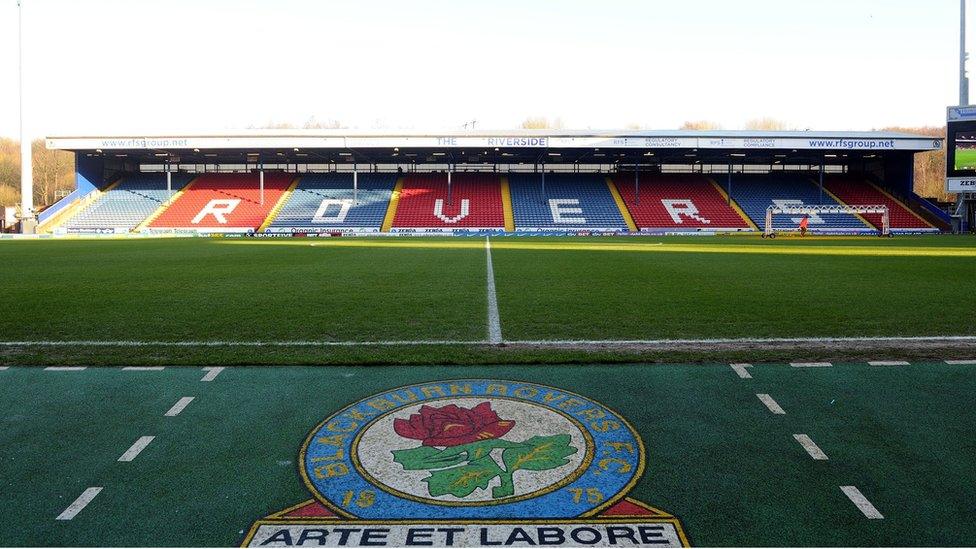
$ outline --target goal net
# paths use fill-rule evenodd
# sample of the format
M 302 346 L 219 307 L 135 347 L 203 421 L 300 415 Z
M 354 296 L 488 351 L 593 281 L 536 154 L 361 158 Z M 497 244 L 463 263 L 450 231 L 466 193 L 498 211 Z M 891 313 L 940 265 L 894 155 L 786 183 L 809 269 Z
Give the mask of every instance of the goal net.
M 881 235 L 890 236 L 890 223 L 888 206 L 882 205 L 773 205 L 766 208 L 765 223 L 763 231 L 763 237 L 775 237 L 777 231 L 800 231 L 800 218 L 794 218 L 791 226 L 785 228 L 781 225 L 779 229 L 774 228 L 773 215 L 780 214 L 806 216 L 819 220 L 821 215 L 832 214 L 848 214 L 852 215 L 875 214 L 880 214 L 882 219 Z M 833 229 L 843 231 L 844 227 L 830 227 Z M 820 230 L 817 226 L 811 229 Z

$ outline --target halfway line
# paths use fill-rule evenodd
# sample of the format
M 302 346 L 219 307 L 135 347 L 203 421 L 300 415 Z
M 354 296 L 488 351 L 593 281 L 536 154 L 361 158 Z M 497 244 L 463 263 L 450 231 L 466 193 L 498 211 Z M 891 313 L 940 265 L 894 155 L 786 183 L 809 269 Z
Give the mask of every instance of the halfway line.
M 499 344 L 503 341 L 501 331 L 495 284 L 491 251 L 490 238 L 486 236 L 485 245 L 487 264 L 487 280 L 488 324 L 489 342 L 492 344 Z

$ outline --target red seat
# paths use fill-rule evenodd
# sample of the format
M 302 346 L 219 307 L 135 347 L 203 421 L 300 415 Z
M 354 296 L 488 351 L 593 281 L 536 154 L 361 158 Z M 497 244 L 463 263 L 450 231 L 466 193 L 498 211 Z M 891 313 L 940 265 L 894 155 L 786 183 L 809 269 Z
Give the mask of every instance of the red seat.
M 187 228 L 237 230 L 257 229 L 267 217 L 278 200 L 287 189 L 294 176 L 282 173 L 265 173 L 264 200 L 262 204 L 258 174 L 209 174 L 198 177 L 149 227 L 154 228 Z
M 697 175 L 669 174 L 641 174 L 639 185 L 639 204 L 636 200 L 634 174 L 621 173 L 612 177 L 637 227 L 641 229 L 681 229 L 690 230 L 751 229 L 749 223 L 730 205 L 725 198 L 706 177 Z
M 467 228 L 504 229 L 504 213 L 499 176 L 491 174 L 470 174 L 460 173 L 452 174 L 451 201 L 447 196 L 447 173 L 411 174 L 405 178 L 392 228 Z
M 853 205 L 883 205 L 888 206 L 890 227 L 894 229 L 930 229 L 934 227 L 922 219 L 900 202 L 882 192 L 872 184 L 860 178 L 849 176 L 826 176 L 824 182 L 824 187 L 846 204 Z M 863 217 L 877 228 L 881 228 L 881 214 L 864 214 Z

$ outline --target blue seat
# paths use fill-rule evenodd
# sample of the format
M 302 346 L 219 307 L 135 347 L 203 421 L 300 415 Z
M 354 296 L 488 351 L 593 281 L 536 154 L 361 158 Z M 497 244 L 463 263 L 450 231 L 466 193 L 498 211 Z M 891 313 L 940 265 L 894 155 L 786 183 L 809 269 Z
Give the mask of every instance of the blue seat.
M 541 174 L 512 174 L 508 176 L 510 187 L 514 220 L 516 230 L 550 229 L 603 229 L 618 230 L 628 228 L 609 189 L 604 175 L 594 174 L 547 174 L 545 180 L 545 195 L 542 188 Z
M 347 229 L 380 229 L 386 214 L 398 174 L 362 173 L 358 175 L 358 192 L 353 192 L 353 175 L 349 173 L 304 174 L 291 196 L 268 227 L 271 231 Z
M 172 194 L 167 190 L 166 175 L 161 173 L 138 173 L 125 175 L 120 183 L 105 193 L 66 222 L 63 227 L 72 232 L 96 231 L 104 229 L 131 230 L 157 210 Z M 177 192 L 188 184 L 194 176 L 190 174 L 174 173 L 172 177 L 172 193 Z
M 790 175 L 733 175 L 731 196 L 760 229 L 765 227 L 766 208 L 772 205 L 793 206 L 841 205 L 824 191 L 822 198 L 818 187 L 809 177 Z M 826 232 L 835 231 L 868 231 L 873 230 L 854 214 L 818 214 L 810 217 L 809 230 Z M 774 214 L 773 219 L 773 228 L 779 230 L 797 230 L 801 216 L 794 214 Z

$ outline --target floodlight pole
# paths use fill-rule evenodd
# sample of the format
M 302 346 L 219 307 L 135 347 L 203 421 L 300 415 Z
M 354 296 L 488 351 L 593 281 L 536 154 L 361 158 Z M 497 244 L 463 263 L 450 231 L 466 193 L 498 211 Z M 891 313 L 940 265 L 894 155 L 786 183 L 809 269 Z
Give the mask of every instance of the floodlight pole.
M 31 143 L 24 124 L 24 110 L 23 41 L 23 0 L 17 0 L 18 14 L 18 83 L 21 166 L 21 232 L 25 234 L 33 233 L 35 227 L 33 206 L 33 172 Z

